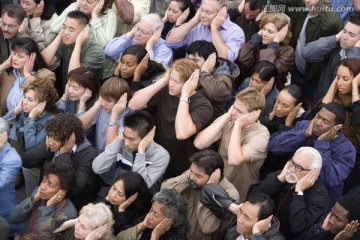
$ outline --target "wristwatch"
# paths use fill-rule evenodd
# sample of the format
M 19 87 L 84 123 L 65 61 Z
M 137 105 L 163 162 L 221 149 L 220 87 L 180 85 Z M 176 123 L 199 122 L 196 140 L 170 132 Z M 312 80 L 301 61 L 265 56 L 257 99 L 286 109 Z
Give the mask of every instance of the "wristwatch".
M 109 126 L 113 126 L 117 125 L 117 121 L 115 121 L 109 120 L 108 124 Z
M 293 195 L 299 195 L 303 196 L 305 194 L 301 191 L 297 191 L 299 192 L 294 192 Z
M 179 101 L 183 101 L 189 103 L 190 103 L 190 98 L 188 97 L 181 97 Z

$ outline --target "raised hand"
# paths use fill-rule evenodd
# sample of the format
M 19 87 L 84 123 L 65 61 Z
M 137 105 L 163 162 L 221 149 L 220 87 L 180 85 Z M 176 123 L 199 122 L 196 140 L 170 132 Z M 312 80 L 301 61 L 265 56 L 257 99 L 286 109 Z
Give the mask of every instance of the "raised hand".
M 155 135 L 156 127 L 153 127 L 153 128 L 140 142 L 138 146 L 138 153 L 141 154 L 145 154 L 145 153 L 147 149 L 153 141 L 153 139 Z
M 96 6 L 94 8 L 91 13 L 91 17 L 93 21 L 94 20 L 98 18 L 98 16 L 102 9 L 104 4 L 104 0 L 100 0 Z
M 314 185 L 314 184 L 318 177 L 320 173 L 320 169 L 313 169 L 302 178 L 296 183 L 295 190 L 296 192 L 301 191 L 303 192 L 304 191 Z
M 133 38 L 137 30 L 137 24 L 135 25 L 134 26 L 130 31 L 126 33 L 126 37 L 130 38 L 129 39 Z
M 0 66 L 0 70 L 1 72 L 11 67 L 12 65 L 12 54 L 10 54 L 10 55 Z
M 165 12 L 164 17 L 162 19 L 163 23 L 169 22 L 168 21 L 168 14 L 169 10 L 167 9 Z
M 195 16 L 191 19 L 192 22 L 197 24 L 198 23 L 200 22 L 200 7 L 196 12 Z
M 92 91 L 90 89 L 86 88 L 84 94 L 81 96 L 79 101 L 80 105 L 83 104 L 81 105 L 85 105 L 88 100 L 92 97 Z
M 33 18 L 36 18 L 41 17 L 42 14 L 44 9 L 44 2 L 45 1 L 41 0 L 39 4 L 37 4 L 36 8 L 33 15 Z
M 165 218 L 155 227 L 151 235 L 151 240 L 158 240 L 165 232 L 169 230 L 174 222 L 174 220 L 170 218 Z
M 108 224 L 104 224 L 106 225 L 103 225 L 99 227 L 94 230 L 88 235 L 86 236 L 85 240 L 97 240 L 101 238 L 105 233 L 108 229 Z
M 294 107 L 290 113 L 286 118 L 285 122 L 285 126 L 291 126 L 293 123 L 302 105 L 301 101 L 297 106 Z
M 154 46 L 156 45 L 159 40 L 161 36 L 162 29 L 160 28 L 156 30 L 147 42 L 145 47 L 148 52 L 153 50 Z
M 245 1 L 246 0 L 241 0 L 241 1 L 238 6 L 238 8 L 237 8 L 239 13 L 242 14 L 244 9 Z
M 74 44 L 81 46 L 89 39 L 89 26 L 87 25 L 80 33 L 77 37 L 76 39 L 76 43 Z
M 6 131 L 5 131 L 1 133 L 0 134 L 0 151 L 2 150 L 4 146 L 7 141 L 8 135 Z
M 134 76 L 133 81 L 140 81 L 141 76 L 144 74 L 148 66 L 149 58 L 149 54 L 146 54 L 146 55 L 141 61 L 136 68 L 134 72 Z
M 256 22 L 261 22 L 261 21 L 266 14 L 266 12 L 264 8 L 260 13 L 260 14 L 256 16 L 255 21 Z
M 337 34 L 336 35 L 336 42 L 339 42 L 340 40 L 344 30 L 342 30 Z
M 36 57 L 36 53 L 34 52 L 30 54 L 30 56 L 25 63 L 23 70 L 24 74 L 24 76 L 28 76 L 33 70 L 34 65 Z
M 284 26 L 275 36 L 273 40 L 273 42 L 275 42 L 279 43 L 283 42 L 287 35 L 288 31 L 288 26 L 289 28 L 288 24 Z
M 24 31 L 28 30 L 28 23 L 29 25 L 28 19 L 26 16 L 23 21 L 19 27 L 18 30 L 18 32 L 26 32 Z
M 199 78 L 199 69 L 196 69 L 192 74 L 189 79 L 185 82 L 181 90 L 181 96 L 189 97 L 193 95 L 198 84 Z
M 317 140 L 330 141 L 331 141 L 337 137 L 339 132 L 342 127 L 342 124 L 337 124 L 339 125 L 336 125 L 326 132 L 319 136 Z
M 203 64 L 201 68 L 201 71 L 204 71 L 210 73 L 213 71 L 216 63 L 216 53 L 213 53 L 209 55 L 209 56 Z
M 266 97 L 269 92 L 270 92 L 273 87 L 274 83 L 274 77 L 272 77 L 265 85 L 260 92 Z
M 281 172 L 277 177 L 278 178 L 280 182 L 284 183 L 286 180 L 285 178 L 289 167 L 288 168 L 289 164 L 289 160 L 284 167 Z
M 119 118 L 118 117 L 122 111 L 123 112 L 126 108 L 127 102 L 127 93 L 124 93 L 120 98 L 118 101 L 113 107 L 111 112 L 111 116 L 115 118 Z
M 60 189 L 52 198 L 48 200 L 46 205 L 49 206 L 54 206 L 58 204 L 65 198 L 66 192 L 65 190 Z
M 253 234 L 260 233 L 262 234 L 267 231 L 270 225 L 273 215 L 269 216 L 268 218 L 261 220 L 257 222 L 253 225 L 252 232 Z
M 21 99 L 17 105 L 14 109 L 15 115 L 19 114 L 23 109 L 23 98 L 21 98 Z
M 81 5 L 81 1 L 83 0 L 76 0 L 75 4 L 74 2 L 73 5 L 75 10 L 79 10 Z
M 274 106 L 272 110 L 269 114 L 269 120 L 271 121 L 275 118 L 276 114 L 276 110 L 278 106 L 278 104 L 276 100 Z
M 176 26 L 178 26 L 184 23 L 188 17 L 190 12 L 189 8 L 187 8 L 180 16 L 177 20 L 176 22 Z
M 260 115 L 261 111 L 262 110 L 256 110 L 249 113 L 243 115 L 236 120 L 235 123 L 237 123 L 240 128 L 243 129 L 248 127 L 255 123 L 258 119 Z
M 311 137 L 313 134 L 313 129 L 314 119 L 316 118 L 313 118 L 310 122 L 308 126 L 305 131 L 305 137 Z
M 221 174 L 221 172 L 219 168 L 215 170 L 210 176 L 209 181 L 208 179 L 207 184 L 209 184 L 213 183 L 218 184 L 220 180 Z
M 138 195 L 137 191 L 136 193 L 131 196 L 118 207 L 118 212 L 124 212 L 127 208 L 128 207 L 137 199 Z
M 221 25 L 225 22 L 227 15 L 226 7 L 225 6 L 221 8 L 214 19 L 212 20 L 211 24 L 211 28 L 214 29 L 218 30 Z
M 76 137 L 74 132 L 73 132 L 70 137 L 60 149 L 59 151 L 61 155 L 62 154 L 71 152 L 74 146 L 76 141 Z
M 338 233 L 334 239 L 335 240 L 347 240 L 352 238 L 354 234 L 357 230 L 359 226 L 359 221 L 357 220 L 352 220 L 351 222 L 347 224 L 343 230 Z
M 58 233 L 63 231 L 71 227 L 74 227 L 76 223 L 78 220 L 78 218 L 74 218 L 76 219 L 71 219 L 66 221 L 59 226 L 61 227 L 59 227 L 52 232 L 54 233 Z
M 353 87 L 359 87 L 360 85 L 360 73 L 358 74 L 357 75 L 352 81 Z
M 35 118 L 39 116 L 43 113 L 46 106 L 46 101 L 45 101 L 41 103 L 40 103 L 37 105 L 30 111 L 29 116 L 30 117 Z
M 332 213 L 330 212 L 325 219 L 321 227 L 323 231 L 328 232 L 330 229 L 330 218 Z

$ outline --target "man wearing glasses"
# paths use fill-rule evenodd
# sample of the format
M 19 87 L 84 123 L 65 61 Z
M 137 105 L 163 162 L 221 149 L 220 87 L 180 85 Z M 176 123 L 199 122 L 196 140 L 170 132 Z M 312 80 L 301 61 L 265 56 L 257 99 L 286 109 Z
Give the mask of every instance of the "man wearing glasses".
M 150 59 L 164 64 L 170 66 L 172 62 L 173 54 L 172 50 L 166 46 L 165 40 L 160 38 L 162 29 L 164 25 L 159 15 L 155 14 L 149 14 L 144 16 L 138 24 L 134 26 L 132 30 L 125 34 L 112 40 L 105 48 L 105 53 L 106 57 L 115 60 L 119 59 L 126 48 L 133 45 L 140 45 L 146 48 Z
M 306 146 L 311 146 L 320 152 L 323 160 L 323 167 L 320 173 L 320 178 L 324 183 L 329 193 L 329 202 L 328 209 L 330 209 L 341 195 L 343 187 L 343 182 L 347 177 L 354 166 L 356 158 L 356 152 L 354 147 L 350 141 L 346 138 L 340 130 L 345 119 L 345 109 L 338 103 L 333 102 L 324 104 L 312 121 L 305 120 L 298 122 L 294 128 L 290 130 L 276 133 L 271 136 L 269 143 L 269 151 L 278 154 L 290 154 L 296 151 L 299 147 Z
M 26 17 L 26 12 L 22 9 L 20 5 L 8 4 L 2 14 L 1 22 L 0 27 L 1 27 L 0 42 L 1 51 L 0 58 L 0 62 L 3 63 L 10 55 L 12 42 L 17 38 L 21 38 L 28 37 L 32 38 L 38 45 L 41 50 L 45 47 L 45 41 L 41 38 L 39 34 L 28 29 L 27 19 L 24 21 Z
M 329 199 L 326 187 L 318 177 L 323 165 L 323 159 L 319 151 L 311 147 L 302 147 L 297 150 L 292 158 L 288 161 L 283 169 L 269 174 L 265 180 L 255 185 L 252 189 L 249 194 L 264 193 L 269 195 L 276 203 L 276 209 L 274 214 L 280 221 L 280 231 L 285 237 L 285 239 L 293 239 L 300 234 L 319 221 L 322 216 L 326 213 Z

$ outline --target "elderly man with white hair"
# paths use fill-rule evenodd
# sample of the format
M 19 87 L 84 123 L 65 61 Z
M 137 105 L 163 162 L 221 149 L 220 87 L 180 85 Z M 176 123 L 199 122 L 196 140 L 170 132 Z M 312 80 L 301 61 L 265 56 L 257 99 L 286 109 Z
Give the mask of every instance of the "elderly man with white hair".
M 4 218 L 8 223 L 10 227 L 10 232 L 8 235 L 4 232 L 0 233 L 0 235 L 5 234 L 5 239 L 21 232 L 22 230 L 22 226 L 11 222 L 9 216 L 10 212 L 16 205 L 16 200 L 15 183 L 17 174 L 22 165 L 21 159 L 19 155 L 13 147 L 12 148 L 8 142 L 7 143 L 9 130 L 10 129 L 8 123 L 2 118 L 0 118 L 0 216 Z M 1 236 L 0 239 L 4 239 Z
M 134 26 L 132 30 L 112 40 L 105 48 L 105 53 L 106 57 L 112 59 L 117 60 L 122 54 L 127 47 L 134 45 L 140 45 L 146 48 L 148 52 L 150 59 L 160 62 L 166 65 L 170 66 L 172 62 L 173 54 L 172 49 L 170 49 L 162 38 L 160 38 L 162 30 L 164 25 L 159 15 L 153 13 L 144 16 L 139 23 Z
M 300 147 L 286 164 L 283 170 L 270 173 L 265 180 L 257 184 L 252 189 L 249 194 L 262 193 L 268 194 L 276 203 L 276 209 L 274 214 L 280 221 L 280 232 L 284 235 L 286 239 L 294 239 L 300 234 L 305 231 L 314 224 L 321 220 L 321 217 L 327 212 L 328 200 L 328 195 L 326 187 L 319 178 L 319 174 L 322 166 L 322 158 L 318 150 L 311 147 Z

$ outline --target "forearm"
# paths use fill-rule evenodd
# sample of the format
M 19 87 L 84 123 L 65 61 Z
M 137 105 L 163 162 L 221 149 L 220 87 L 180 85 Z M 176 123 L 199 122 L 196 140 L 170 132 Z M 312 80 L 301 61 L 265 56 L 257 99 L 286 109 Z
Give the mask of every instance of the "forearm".
M 234 125 L 231 135 L 228 147 L 228 164 L 231 165 L 240 165 L 250 160 L 249 156 L 246 153 L 243 149 L 242 146 L 241 142 L 242 130 L 237 121 Z
M 322 103 L 328 103 L 333 101 L 337 88 L 337 84 L 331 84 L 331 85 L 327 92 L 322 101 Z
M 90 21 L 91 30 L 94 35 L 94 40 L 98 43 L 104 48 L 115 36 L 117 28 L 117 21 L 115 13 L 110 9 L 108 9 L 106 15 L 102 16 L 102 18 L 95 19 Z
M 223 41 L 220 35 L 220 33 L 218 29 L 211 28 L 211 32 L 212 38 L 213 43 L 217 51 L 218 55 L 218 57 L 222 57 L 223 58 L 228 59 L 228 53 L 229 49 L 225 43 Z
M 356 81 L 353 81 L 352 90 L 352 101 L 353 103 L 359 100 L 360 100 L 359 89 L 359 88 Z
M 189 103 L 188 103 L 184 101 L 180 101 L 179 104 L 175 120 L 175 126 L 176 138 L 179 140 L 184 140 L 190 137 L 196 133 L 196 127 L 192 120 L 189 110 Z
M 228 120 L 228 116 L 224 114 L 216 119 L 211 125 L 199 133 L 197 135 L 194 141 L 194 146 L 198 149 L 203 149 L 208 148 L 211 144 L 220 139 L 220 135 L 219 137 L 218 134 L 222 129 Z
M 119 15 L 126 24 L 132 24 L 134 19 L 134 5 L 126 0 L 115 0 L 115 5 Z
M 61 34 L 59 34 L 48 47 L 45 48 L 41 53 L 42 56 L 45 62 L 48 66 L 51 66 L 56 60 L 56 59 L 55 55 L 58 48 L 61 43 L 62 39 L 61 38 Z
M 166 82 L 161 79 L 160 80 L 153 84 L 136 92 L 135 92 L 133 96 L 129 102 L 128 107 L 131 109 L 136 110 L 144 108 L 153 96 L 164 87 L 167 85 L 167 82 Z
M 51 31 L 55 33 L 59 33 L 67 16 L 69 12 L 76 10 L 74 6 L 75 6 L 75 3 L 72 3 L 71 5 L 64 10 L 61 14 L 61 15 L 54 19 L 54 20 L 51 24 Z
M 74 48 L 69 62 L 68 73 L 74 69 L 81 67 L 80 61 L 81 45 L 77 43 L 76 43 Z
M 101 104 L 97 102 L 86 112 L 80 116 L 79 117 L 79 118 L 83 124 L 84 128 L 86 130 L 90 128 L 92 119 L 95 117 L 96 113 L 100 110 L 101 106 Z
M 107 145 L 104 151 L 100 154 L 93 160 L 92 167 L 93 171 L 97 174 L 101 174 L 106 172 L 109 171 L 112 166 L 116 161 L 116 157 L 118 153 L 122 151 L 123 146 L 123 142 L 118 138 L 111 143 L 112 144 Z
M 117 125 L 118 120 L 118 116 L 113 114 L 112 113 L 109 121 L 110 121 L 117 124 L 114 125 L 108 125 L 106 136 L 106 145 L 112 143 L 117 136 L 118 138 L 118 125 Z
M 182 41 L 185 37 L 190 31 L 190 30 L 194 28 L 198 23 L 197 21 L 193 19 L 188 22 L 170 31 L 169 34 L 166 39 L 167 42 L 177 42 Z

